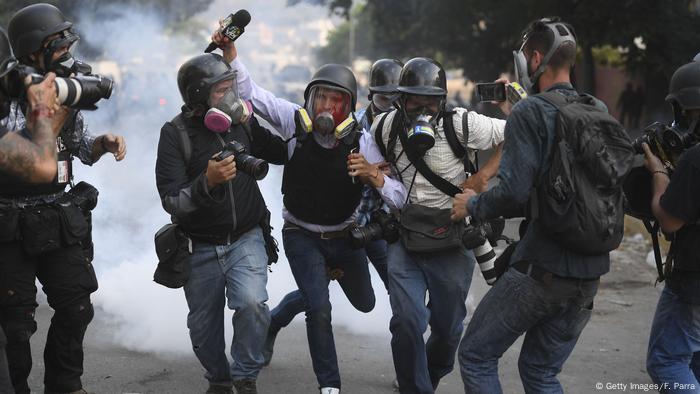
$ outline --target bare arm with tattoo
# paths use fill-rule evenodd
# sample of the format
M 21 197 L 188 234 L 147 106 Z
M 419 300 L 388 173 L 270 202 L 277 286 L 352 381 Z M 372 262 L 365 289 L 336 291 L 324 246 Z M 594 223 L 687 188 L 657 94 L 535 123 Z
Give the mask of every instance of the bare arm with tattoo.
M 56 138 L 67 115 L 67 110 L 58 104 L 54 82 L 55 76 L 50 72 L 42 83 L 30 86 L 27 90 L 27 97 L 29 105 L 27 116 L 27 127 L 32 136 L 31 141 L 14 132 L 7 132 L 0 140 L 0 169 L 3 171 L 33 183 L 51 182 L 57 173 L 56 156 Z

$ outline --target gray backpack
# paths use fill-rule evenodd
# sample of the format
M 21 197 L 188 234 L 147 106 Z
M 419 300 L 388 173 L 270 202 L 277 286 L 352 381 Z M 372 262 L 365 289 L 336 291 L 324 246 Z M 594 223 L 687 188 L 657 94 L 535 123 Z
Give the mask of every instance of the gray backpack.
M 566 96 L 556 92 L 547 92 L 536 96 L 557 107 L 556 133 L 550 169 L 536 184 L 530 198 L 530 217 L 539 220 L 544 230 L 563 247 L 581 254 L 592 255 L 606 253 L 617 248 L 622 239 L 624 226 L 623 192 L 622 187 L 625 178 L 630 171 L 635 153 L 625 129 L 614 117 L 595 105 L 595 99 L 590 95 Z

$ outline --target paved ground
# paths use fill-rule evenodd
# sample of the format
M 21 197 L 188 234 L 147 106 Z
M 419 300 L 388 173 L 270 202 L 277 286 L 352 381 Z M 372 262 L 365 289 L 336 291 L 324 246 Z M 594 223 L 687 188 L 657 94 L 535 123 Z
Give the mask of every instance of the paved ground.
M 654 286 L 654 269 L 645 262 L 649 246 L 639 238 L 627 239 L 613 257 L 612 272 L 604 277 L 595 307 L 595 312 L 560 377 L 566 391 L 570 393 L 596 393 L 596 383 L 635 383 L 640 384 L 651 383 L 644 369 L 644 358 L 650 323 L 660 288 Z M 108 341 L 113 328 L 104 311 L 97 310 L 96 318 L 87 333 L 84 385 L 93 393 L 203 393 L 206 387 L 202 370 L 193 355 L 167 356 L 131 351 Z M 351 331 L 337 326 L 335 332 L 345 393 L 392 393 L 391 382 L 394 376 L 388 335 L 358 335 L 356 330 Z M 279 334 L 273 363 L 260 374 L 259 387 L 261 393 L 314 393 L 316 389 L 315 380 L 310 364 L 303 323 L 296 322 Z M 39 331 L 33 338 L 35 367 L 31 377 L 31 387 L 40 393 L 43 373 L 41 350 L 51 312 L 48 307 L 43 306 L 38 310 Z M 500 365 L 501 380 L 507 393 L 520 393 L 522 389 L 517 373 L 518 344 L 507 352 Z M 459 373 L 455 371 L 444 379 L 437 393 L 463 393 Z M 488 288 L 476 272 L 472 295 L 477 302 Z M 602 392 L 613 392 L 604 388 Z

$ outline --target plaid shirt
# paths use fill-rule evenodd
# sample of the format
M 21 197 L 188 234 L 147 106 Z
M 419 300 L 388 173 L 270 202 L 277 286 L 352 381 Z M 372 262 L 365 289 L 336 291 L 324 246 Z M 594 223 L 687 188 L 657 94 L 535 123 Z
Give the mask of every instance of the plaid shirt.
M 356 223 L 360 226 L 366 226 L 370 221 L 372 213 L 379 209 L 382 209 L 387 212 L 390 211 L 388 207 L 383 201 L 380 194 L 371 186 L 365 185 L 362 191 L 362 196 L 357 210 Z M 359 123 L 360 127 L 366 131 L 370 131 L 371 125 L 367 112 L 370 108 L 366 107 L 359 110 L 354 114 Z
M 82 114 L 78 111 L 73 110 L 73 114 L 68 119 L 59 135 L 57 142 L 57 147 L 64 146 L 72 155 L 78 157 L 85 165 L 91 165 L 95 162 L 92 159 L 92 150 L 96 137 L 90 134 Z M 5 127 L 10 132 L 17 132 L 27 138 L 31 139 L 31 135 L 26 128 L 26 120 L 18 102 L 12 101 L 9 115 L 0 121 L 0 125 Z

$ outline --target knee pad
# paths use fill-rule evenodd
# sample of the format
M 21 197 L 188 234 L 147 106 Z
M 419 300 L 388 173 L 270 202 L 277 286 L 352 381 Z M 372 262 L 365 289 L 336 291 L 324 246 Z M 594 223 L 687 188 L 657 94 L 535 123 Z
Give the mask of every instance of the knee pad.
M 18 307 L 16 308 L 7 308 L 2 311 L 2 326 L 5 332 L 6 340 L 9 343 L 24 342 L 28 342 L 30 338 L 37 330 L 37 324 L 34 318 L 35 314 L 35 307 Z

